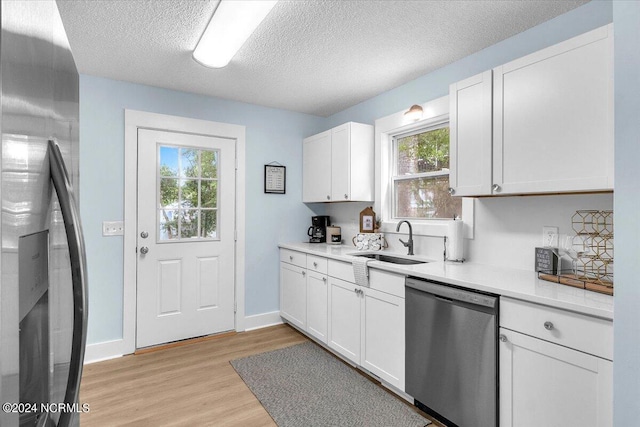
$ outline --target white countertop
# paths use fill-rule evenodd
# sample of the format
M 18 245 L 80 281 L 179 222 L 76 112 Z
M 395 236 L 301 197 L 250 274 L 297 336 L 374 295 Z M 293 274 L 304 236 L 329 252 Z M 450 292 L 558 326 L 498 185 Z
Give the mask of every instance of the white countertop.
M 536 272 L 470 263 L 459 263 L 430 260 L 417 256 L 411 258 L 431 261 L 425 264 L 403 265 L 370 260 L 368 267 L 416 277 L 448 283 L 466 288 L 478 290 L 567 310 L 611 320 L 613 319 L 614 301 L 612 296 L 554 283 L 538 279 Z M 301 243 L 282 243 L 279 247 L 347 262 L 351 262 L 353 253 L 358 253 L 355 247 L 348 245 L 336 245 Z M 406 257 L 405 254 L 382 251 L 380 253 Z

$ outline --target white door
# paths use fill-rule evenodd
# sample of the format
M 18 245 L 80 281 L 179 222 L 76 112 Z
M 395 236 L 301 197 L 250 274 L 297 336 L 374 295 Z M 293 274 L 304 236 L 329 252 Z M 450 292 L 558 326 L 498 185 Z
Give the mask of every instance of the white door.
M 303 139 L 303 202 L 325 202 L 331 200 L 331 175 L 332 171 L 331 158 L 331 130 Z
M 361 341 L 361 287 L 349 282 L 330 277 L 329 280 L 329 302 L 328 306 L 329 310 L 328 337 L 328 346 L 335 350 L 356 364 L 360 364 Z
M 138 348 L 230 330 L 234 329 L 235 200 L 235 140 L 229 139 L 172 132 L 138 129 L 137 302 L 137 331 L 136 344 Z

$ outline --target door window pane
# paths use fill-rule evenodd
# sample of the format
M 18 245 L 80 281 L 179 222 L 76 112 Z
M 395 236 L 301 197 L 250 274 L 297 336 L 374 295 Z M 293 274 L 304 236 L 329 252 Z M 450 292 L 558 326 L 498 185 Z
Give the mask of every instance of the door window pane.
M 184 147 L 158 146 L 159 163 L 158 174 L 159 183 L 158 198 L 158 241 L 174 241 L 184 239 L 218 239 L 217 229 L 218 187 L 219 183 L 218 172 L 220 157 L 218 150 L 207 150 Z
M 160 175 L 163 176 L 178 177 L 178 155 L 179 149 L 175 147 L 159 146 L 160 164 Z
M 217 238 L 217 210 L 201 210 L 201 232 L 200 237 L 205 238 Z
M 191 209 L 187 210 L 180 210 L 180 235 L 181 239 L 190 239 L 194 237 L 198 237 L 198 223 L 199 211 L 195 209 Z

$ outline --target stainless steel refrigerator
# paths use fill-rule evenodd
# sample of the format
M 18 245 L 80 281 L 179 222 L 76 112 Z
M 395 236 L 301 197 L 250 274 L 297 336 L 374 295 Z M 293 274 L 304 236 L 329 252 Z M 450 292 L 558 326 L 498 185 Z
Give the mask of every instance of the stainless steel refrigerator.
M 78 395 L 86 338 L 87 303 L 86 286 L 86 264 L 78 212 L 79 118 L 79 78 L 55 0 L 43 1 L 4 1 L 0 2 L 1 28 L 0 44 L 1 152 L 0 191 L 1 209 L 0 302 L 0 402 L 4 405 L 0 414 L 0 426 L 58 426 L 79 425 L 79 413 L 87 409 L 78 404 Z

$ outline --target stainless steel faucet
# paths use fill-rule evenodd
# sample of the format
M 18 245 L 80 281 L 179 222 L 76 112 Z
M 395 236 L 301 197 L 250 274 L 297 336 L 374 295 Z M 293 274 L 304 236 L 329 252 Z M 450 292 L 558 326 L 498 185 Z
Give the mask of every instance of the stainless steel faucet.
M 401 239 L 398 240 L 406 247 L 408 247 L 408 255 L 414 255 L 413 248 L 414 243 L 413 240 L 412 227 L 411 223 L 407 220 L 401 220 L 397 225 L 396 229 L 397 233 L 399 231 L 402 224 L 405 223 L 408 225 L 409 229 L 409 238 L 408 242 L 406 242 Z

